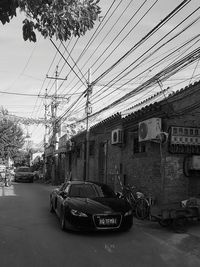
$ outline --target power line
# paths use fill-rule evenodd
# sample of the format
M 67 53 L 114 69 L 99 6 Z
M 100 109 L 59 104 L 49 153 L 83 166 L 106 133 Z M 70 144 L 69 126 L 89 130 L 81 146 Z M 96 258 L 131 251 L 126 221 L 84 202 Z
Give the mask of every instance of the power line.
M 174 75 L 176 73 L 181 69 L 185 68 L 187 65 L 191 64 L 200 58 L 200 48 L 197 48 L 186 56 L 181 59 L 170 66 L 164 69 L 160 72 L 155 75 L 150 79 L 144 83 L 122 97 L 118 99 L 112 103 L 98 111 L 89 116 L 90 117 L 96 116 L 97 115 L 117 105 L 133 96 L 142 90 L 146 89 L 154 84 L 159 80 L 161 81 L 166 80 L 170 77 Z M 84 117 L 84 119 L 77 121 L 80 122 L 85 120 L 85 118 Z
M 159 29 L 168 21 L 184 7 L 192 0 L 185 0 L 180 4 L 172 11 L 160 22 L 138 42 L 132 47 L 120 58 L 110 67 L 105 71 L 97 78 L 93 81 L 93 85 L 94 84 L 98 82 L 120 63 L 128 56 L 140 45 L 143 43 Z

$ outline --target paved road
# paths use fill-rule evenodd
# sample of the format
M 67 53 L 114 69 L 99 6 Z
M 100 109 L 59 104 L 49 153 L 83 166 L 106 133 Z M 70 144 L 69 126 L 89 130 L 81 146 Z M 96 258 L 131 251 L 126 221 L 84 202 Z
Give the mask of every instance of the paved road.
M 111 267 L 113 266 L 138 267 L 149 266 L 147 267 L 180 266 L 200 266 L 200 226 L 196 224 L 192 225 L 190 232 L 185 234 L 176 234 L 168 230 L 163 229 L 156 223 L 134 220 L 134 225 L 130 232 L 123 233 L 89 234 L 85 234 L 69 232 L 62 232 L 59 227 L 59 222 L 55 215 L 49 214 L 49 191 L 53 188 L 49 185 L 33 184 L 24 184 L 13 184 L 10 188 L 0 187 L 0 266 L 3 267 L 66 267 Z

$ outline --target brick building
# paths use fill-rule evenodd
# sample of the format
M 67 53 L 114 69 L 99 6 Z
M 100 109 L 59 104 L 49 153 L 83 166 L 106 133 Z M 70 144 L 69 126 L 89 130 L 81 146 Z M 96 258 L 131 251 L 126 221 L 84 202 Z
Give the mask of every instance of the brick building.
M 134 185 L 143 192 L 153 197 L 159 202 L 176 202 L 184 199 L 190 196 L 198 196 L 200 193 L 200 116 L 200 82 L 198 82 L 168 96 L 161 101 L 147 106 L 122 118 L 120 114 L 116 114 L 90 128 L 89 173 L 90 180 L 94 180 L 104 182 L 111 185 L 115 190 L 119 189 L 118 177 L 126 184 Z M 86 150 L 85 139 L 86 133 L 83 132 L 75 136 L 70 140 L 71 144 L 66 150 L 65 157 L 65 169 L 71 173 L 72 179 L 85 179 L 85 166 Z

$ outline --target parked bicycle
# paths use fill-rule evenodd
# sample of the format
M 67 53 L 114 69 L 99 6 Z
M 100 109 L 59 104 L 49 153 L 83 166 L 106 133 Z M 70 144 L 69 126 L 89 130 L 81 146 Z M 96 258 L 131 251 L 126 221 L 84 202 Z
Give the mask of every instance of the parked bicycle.
M 1 185 L 5 185 L 5 174 L 6 173 L 2 172 L 0 174 L 0 183 Z
M 11 186 L 11 178 L 10 173 L 6 173 L 5 178 L 5 186 Z
M 122 189 L 122 192 L 119 192 L 120 197 L 126 199 L 129 203 L 132 209 L 135 213 L 135 216 L 139 219 L 144 219 L 150 216 L 150 199 L 146 198 L 144 194 L 141 192 L 137 191 L 136 187 L 134 186 L 129 186 L 131 185 L 124 186 L 121 181 L 118 177 L 120 185 Z
M 11 175 L 9 170 L 7 168 L 5 171 L 0 173 L 0 184 L 3 185 L 7 186 L 11 186 Z

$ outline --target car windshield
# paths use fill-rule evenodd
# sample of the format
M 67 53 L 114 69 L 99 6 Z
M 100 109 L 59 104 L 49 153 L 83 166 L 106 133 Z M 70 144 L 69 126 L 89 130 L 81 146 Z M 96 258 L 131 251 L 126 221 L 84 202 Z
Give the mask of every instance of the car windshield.
M 74 184 L 70 186 L 69 196 L 72 197 L 89 198 L 104 197 L 111 198 L 115 197 L 115 193 L 113 192 L 111 188 L 106 185 L 88 184 Z
M 19 168 L 15 171 L 20 172 L 30 172 L 31 171 L 30 168 L 28 168 L 22 167 L 24 168 Z

